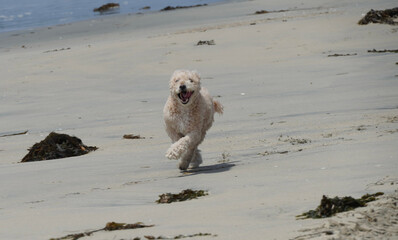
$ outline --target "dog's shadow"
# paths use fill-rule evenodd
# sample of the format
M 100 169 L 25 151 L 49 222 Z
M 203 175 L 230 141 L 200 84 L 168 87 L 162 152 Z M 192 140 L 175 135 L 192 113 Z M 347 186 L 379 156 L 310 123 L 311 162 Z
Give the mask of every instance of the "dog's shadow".
M 200 174 L 205 174 L 218 173 L 228 171 L 233 167 L 235 166 L 234 162 L 227 162 L 225 163 L 220 163 L 212 165 L 205 166 L 201 166 L 193 169 L 188 169 L 184 171 L 181 171 L 182 175 L 178 177 L 183 177 L 195 175 Z

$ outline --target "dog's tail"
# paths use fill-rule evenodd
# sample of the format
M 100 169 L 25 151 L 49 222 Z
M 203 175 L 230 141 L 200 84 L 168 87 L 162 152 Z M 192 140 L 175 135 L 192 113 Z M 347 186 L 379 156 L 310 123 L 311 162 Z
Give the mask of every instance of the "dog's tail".
M 216 112 L 220 114 L 223 114 L 223 108 L 224 108 L 222 104 L 219 102 L 215 100 L 213 100 L 213 103 L 215 111 Z

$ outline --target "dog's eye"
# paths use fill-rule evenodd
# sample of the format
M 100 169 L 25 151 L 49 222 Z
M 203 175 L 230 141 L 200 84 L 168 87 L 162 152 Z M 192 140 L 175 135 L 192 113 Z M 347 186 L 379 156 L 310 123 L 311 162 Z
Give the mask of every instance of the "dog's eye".
M 193 82 L 193 80 L 191 79 L 189 79 L 192 84 Z
M 176 83 L 179 82 L 179 79 L 176 79 L 175 81 Z

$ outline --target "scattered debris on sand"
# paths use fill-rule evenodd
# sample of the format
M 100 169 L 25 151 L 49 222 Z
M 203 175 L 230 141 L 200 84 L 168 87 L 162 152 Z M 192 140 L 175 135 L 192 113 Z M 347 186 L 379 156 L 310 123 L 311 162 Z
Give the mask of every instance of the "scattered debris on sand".
M 348 56 L 356 56 L 357 54 L 358 53 L 354 53 L 352 54 L 334 54 L 326 56 L 328 57 L 333 57 Z
M 29 149 L 29 153 L 20 161 L 22 162 L 26 162 L 47 160 L 63 158 L 83 155 L 98 149 L 94 146 L 87 146 L 82 143 L 81 139 L 64 134 L 59 134 L 52 131 L 44 140 L 40 142 L 35 144 Z
M 91 236 L 93 233 L 101 231 L 112 231 L 119 230 L 134 229 L 150 227 L 152 227 L 155 225 L 146 225 L 140 222 L 139 222 L 132 224 L 120 223 L 112 222 L 108 222 L 104 228 L 86 232 L 74 234 L 70 234 L 63 237 L 57 238 L 52 238 L 49 240 L 76 240 L 83 237 L 87 236 Z
M 69 47 L 67 48 L 55 49 L 46 51 L 42 53 L 58 52 L 59 51 L 71 50 L 71 48 Z
M 177 7 L 168 6 L 160 10 L 161 11 L 167 11 L 181 9 L 191 8 L 198 7 L 207 6 L 207 4 L 196 4 L 198 5 L 184 6 L 175 6 Z
M 265 156 L 277 154 L 286 154 L 290 152 L 292 153 L 295 152 L 301 152 L 304 150 L 301 148 L 298 149 L 293 151 L 281 150 L 283 151 L 266 151 L 256 154 L 258 155 Z
M 389 49 L 380 50 L 372 49 L 374 50 L 369 50 L 366 52 L 373 53 L 389 53 L 387 52 L 392 53 L 398 53 L 398 49 L 388 50 Z
M 356 128 L 357 131 L 362 131 L 366 130 L 368 126 L 363 125 L 361 125 L 357 127 Z
M 317 218 L 325 218 L 333 216 L 337 213 L 349 211 L 359 207 L 363 207 L 366 206 L 366 203 L 377 200 L 375 198 L 384 194 L 383 192 L 378 192 L 374 194 L 367 194 L 358 199 L 353 199 L 355 198 L 349 196 L 341 198 L 339 197 L 329 198 L 324 195 L 323 196 L 319 206 L 315 210 L 311 210 L 295 217 L 298 219 Z
M 272 11 L 262 10 L 258 10 L 260 11 L 255 11 L 257 12 L 253 13 L 258 15 L 261 14 L 275 13 L 286 12 L 290 10 L 276 10 Z
M 215 237 L 218 236 L 210 233 L 196 233 L 198 234 L 193 234 L 185 235 L 181 234 L 176 236 L 168 237 L 164 236 L 160 236 L 156 237 L 151 235 L 146 235 L 144 236 L 145 238 L 150 240 L 151 239 L 180 239 L 187 238 L 202 237 L 211 236 Z M 134 238 L 134 240 L 140 240 L 140 238 L 136 237 L 138 238 Z
M 290 151 L 264 151 L 266 152 L 258 153 L 258 155 L 266 156 L 276 154 L 286 154 Z
M 375 10 L 371 9 L 358 23 L 360 25 L 366 25 L 370 23 L 390 24 L 391 25 L 398 25 L 398 21 L 396 21 L 398 17 L 398 7 L 396 8 L 389 9 L 383 10 Z
M 93 9 L 94 12 L 99 12 L 101 13 L 106 12 L 112 10 L 113 10 L 120 7 L 120 4 L 116 3 L 108 3 L 103 5 L 98 8 Z
M 197 45 L 196 43 L 197 46 L 202 45 L 215 45 L 215 41 L 213 40 L 203 40 L 205 41 L 199 40 L 201 41 L 198 41 Z
M 186 189 L 177 194 L 167 193 L 159 195 L 159 200 L 155 201 L 160 204 L 162 203 L 166 203 L 179 202 L 189 200 L 208 195 L 208 194 L 206 191 L 202 190 L 198 190 Z
M 9 132 L 1 134 L 0 137 L 7 137 L 11 136 L 24 135 L 28 133 L 28 130 L 24 131 L 14 132 Z
M 280 135 L 278 139 L 278 141 L 285 142 L 287 142 L 293 145 L 304 144 L 311 143 L 311 140 L 309 139 L 305 139 L 293 138 L 293 137 Z
M 230 162 L 230 158 L 231 154 L 229 152 L 225 152 L 225 151 L 221 154 L 222 158 L 222 159 L 216 162 L 220 163 L 226 163 Z
M 122 138 L 127 139 L 145 139 L 145 137 L 141 137 L 140 135 L 130 134 L 126 134 L 122 136 L 124 137 Z
M 394 123 L 398 122 L 398 116 L 388 116 L 387 119 L 387 123 Z

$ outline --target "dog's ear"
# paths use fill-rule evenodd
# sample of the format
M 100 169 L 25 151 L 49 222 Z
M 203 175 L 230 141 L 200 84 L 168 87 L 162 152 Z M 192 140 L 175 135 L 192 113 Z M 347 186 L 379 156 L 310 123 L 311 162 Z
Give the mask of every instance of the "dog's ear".
M 191 71 L 193 77 L 196 78 L 197 81 L 200 82 L 200 78 L 201 80 L 200 75 L 196 70 L 192 70 L 194 71 Z

